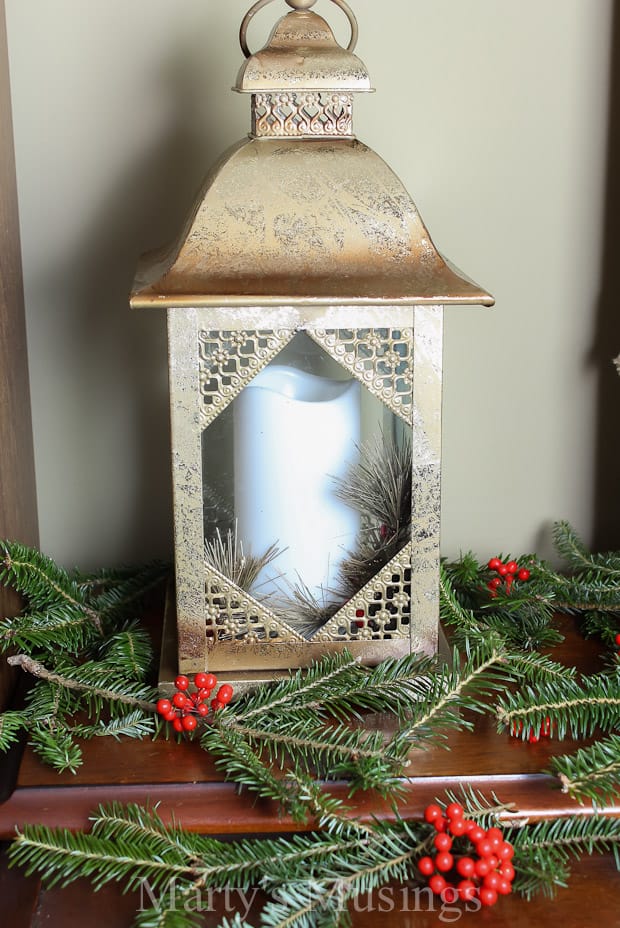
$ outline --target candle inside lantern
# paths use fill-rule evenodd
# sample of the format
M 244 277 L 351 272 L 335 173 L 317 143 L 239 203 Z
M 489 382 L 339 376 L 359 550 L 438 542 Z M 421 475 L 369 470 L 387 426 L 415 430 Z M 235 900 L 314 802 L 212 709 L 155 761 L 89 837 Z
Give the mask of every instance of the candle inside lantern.
M 360 383 L 353 379 L 339 381 L 317 376 L 285 365 L 271 365 L 262 371 L 236 400 L 235 429 L 235 507 L 239 535 L 248 551 L 258 555 L 275 542 L 283 551 L 273 563 L 264 569 L 253 587 L 258 595 L 290 593 L 292 586 L 303 584 L 320 603 L 334 585 L 345 551 L 353 546 L 360 524 L 359 514 L 335 497 L 335 480 L 344 478 L 349 465 L 357 459 L 360 436 Z

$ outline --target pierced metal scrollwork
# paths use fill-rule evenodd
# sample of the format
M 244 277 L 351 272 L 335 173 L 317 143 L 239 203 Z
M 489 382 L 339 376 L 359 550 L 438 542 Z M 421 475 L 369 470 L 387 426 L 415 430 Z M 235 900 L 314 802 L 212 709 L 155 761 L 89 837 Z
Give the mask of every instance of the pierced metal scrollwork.
M 413 385 L 412 330 L 408 329 L 397 330 L 384 328 L 380 329 L 336 330 L 312 330 L 307 333 L 350 373 L 364 385 L 393 412 L 410 425 L 412 419 Z
M 317 92 L 301 92 L 289 91 L 285 93 L 266 93 L 254 94 L 252 98 L 252 134 L 256 137 L 278 138 L 301 137 L 350 137 L 353 133 L 352 118 L 353 98 L 351 93 Z
M 312 637 L 313 641 L 348 640 L 377 640 L 409 637 L 411 620 L 411 544 L 408 544 Z
M 208 426 L 261 370 L 285 347 L 295 334 L 292 330 L 258 331 L 208 331 L 202 330 L 198 332 L 200 389 L 203 400 L 200 412 L 201 428 Z

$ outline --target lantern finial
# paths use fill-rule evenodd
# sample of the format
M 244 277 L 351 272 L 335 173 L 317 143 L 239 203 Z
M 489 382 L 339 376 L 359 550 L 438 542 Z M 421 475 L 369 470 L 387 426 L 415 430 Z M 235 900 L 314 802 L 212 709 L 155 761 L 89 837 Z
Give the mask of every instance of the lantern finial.
M 295 10 L 305 10 L 310 8 L 316 4 L 316 0 L 285 0 L 286 3 Z
M 271 0 L 258 0 L 244 18 L 240 32 L 240 43 L 247 60 L 239 73 L 235 91 L 252 94 L 252 135 L 257 138 L 324 137 L 352 137 L 352 109 L 354 92 L 371 92 L 370 79 L 365 65 L 353 52 L 358 36 L 357 20 L 345 0 L 332 0 L 346 14 L 351 27 L 351 39 L 346 49 L 339 45 L 327 21 L 310 10 L 316 0 L 285 0 L 294 10 L 281 18 L 275 26 L 265 47 L 253 54 L 249 50 L 246 38 L 247 28 L 254 15 Z

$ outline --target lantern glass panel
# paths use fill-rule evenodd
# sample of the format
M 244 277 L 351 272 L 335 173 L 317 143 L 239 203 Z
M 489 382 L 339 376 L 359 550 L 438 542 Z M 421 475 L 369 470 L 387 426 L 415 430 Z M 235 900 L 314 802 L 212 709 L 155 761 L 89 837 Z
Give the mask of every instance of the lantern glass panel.
M 385 566 L 409 541 L 411 510 L 411 431 L 406 423 L 312 338 L 302 331 L 257 372 L 202 432 L 203 504 L 206 570 L 214 568 L 306 638 L 313 634 Z M 239 368 L 252 364 L 252 344 L 242 340 L 248 333 L 220 332 L 219 376 L 234 386 Z M 363 363 L 365 351 L 374 351 L 373 366 L 377 369 L 376 348 L 364 348 L 370 331 L 354 334 L 339 330 L 340 340 L 359 339 Z M 392 378 L 401 361 L 397 351 L 385 363 Z M 231 637 L 243 636 L 249 626 L 242 622 L 238 629 L 230 628 Z M 227 366 L 226 350 L 235 357 Z

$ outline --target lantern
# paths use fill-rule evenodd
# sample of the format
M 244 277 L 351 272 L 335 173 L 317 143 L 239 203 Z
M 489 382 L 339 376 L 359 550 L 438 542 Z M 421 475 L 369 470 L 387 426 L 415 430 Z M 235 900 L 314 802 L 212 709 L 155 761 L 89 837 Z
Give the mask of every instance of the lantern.
M 168 315 L 175 537 L 177 660 L 170 662 L 169 676 L 207 669 L 243 687 L 345 648 L 369 664 L 413 651 L 432 653 L 437 649 L 440 503 L 440 440 L 443 305 L 493 303 L 492 298 L 439 255 L 411 199 L 391 169 L 352 133 L 353 94 L 372 90 L 366 67 L 354 53 L 358 24 L 344 0 L 333 0 L 348 16 L 353 34 L 348 49 L 339 46 L 327 22 L 310 9 L 315 0 L 285 0 L 292 9 L 278 21 L 266 46 L 254 55 L 247 49 L 246 28 L 256 12 L 272 0 L 259 0 L 247 14 L 239 34 L 246 59 L 234 89 L 251 97 L 252 131 L 212 168 L 178 241 L 168 250 L 142 259 L 130 303 L 135 308 L 166 307 Z

